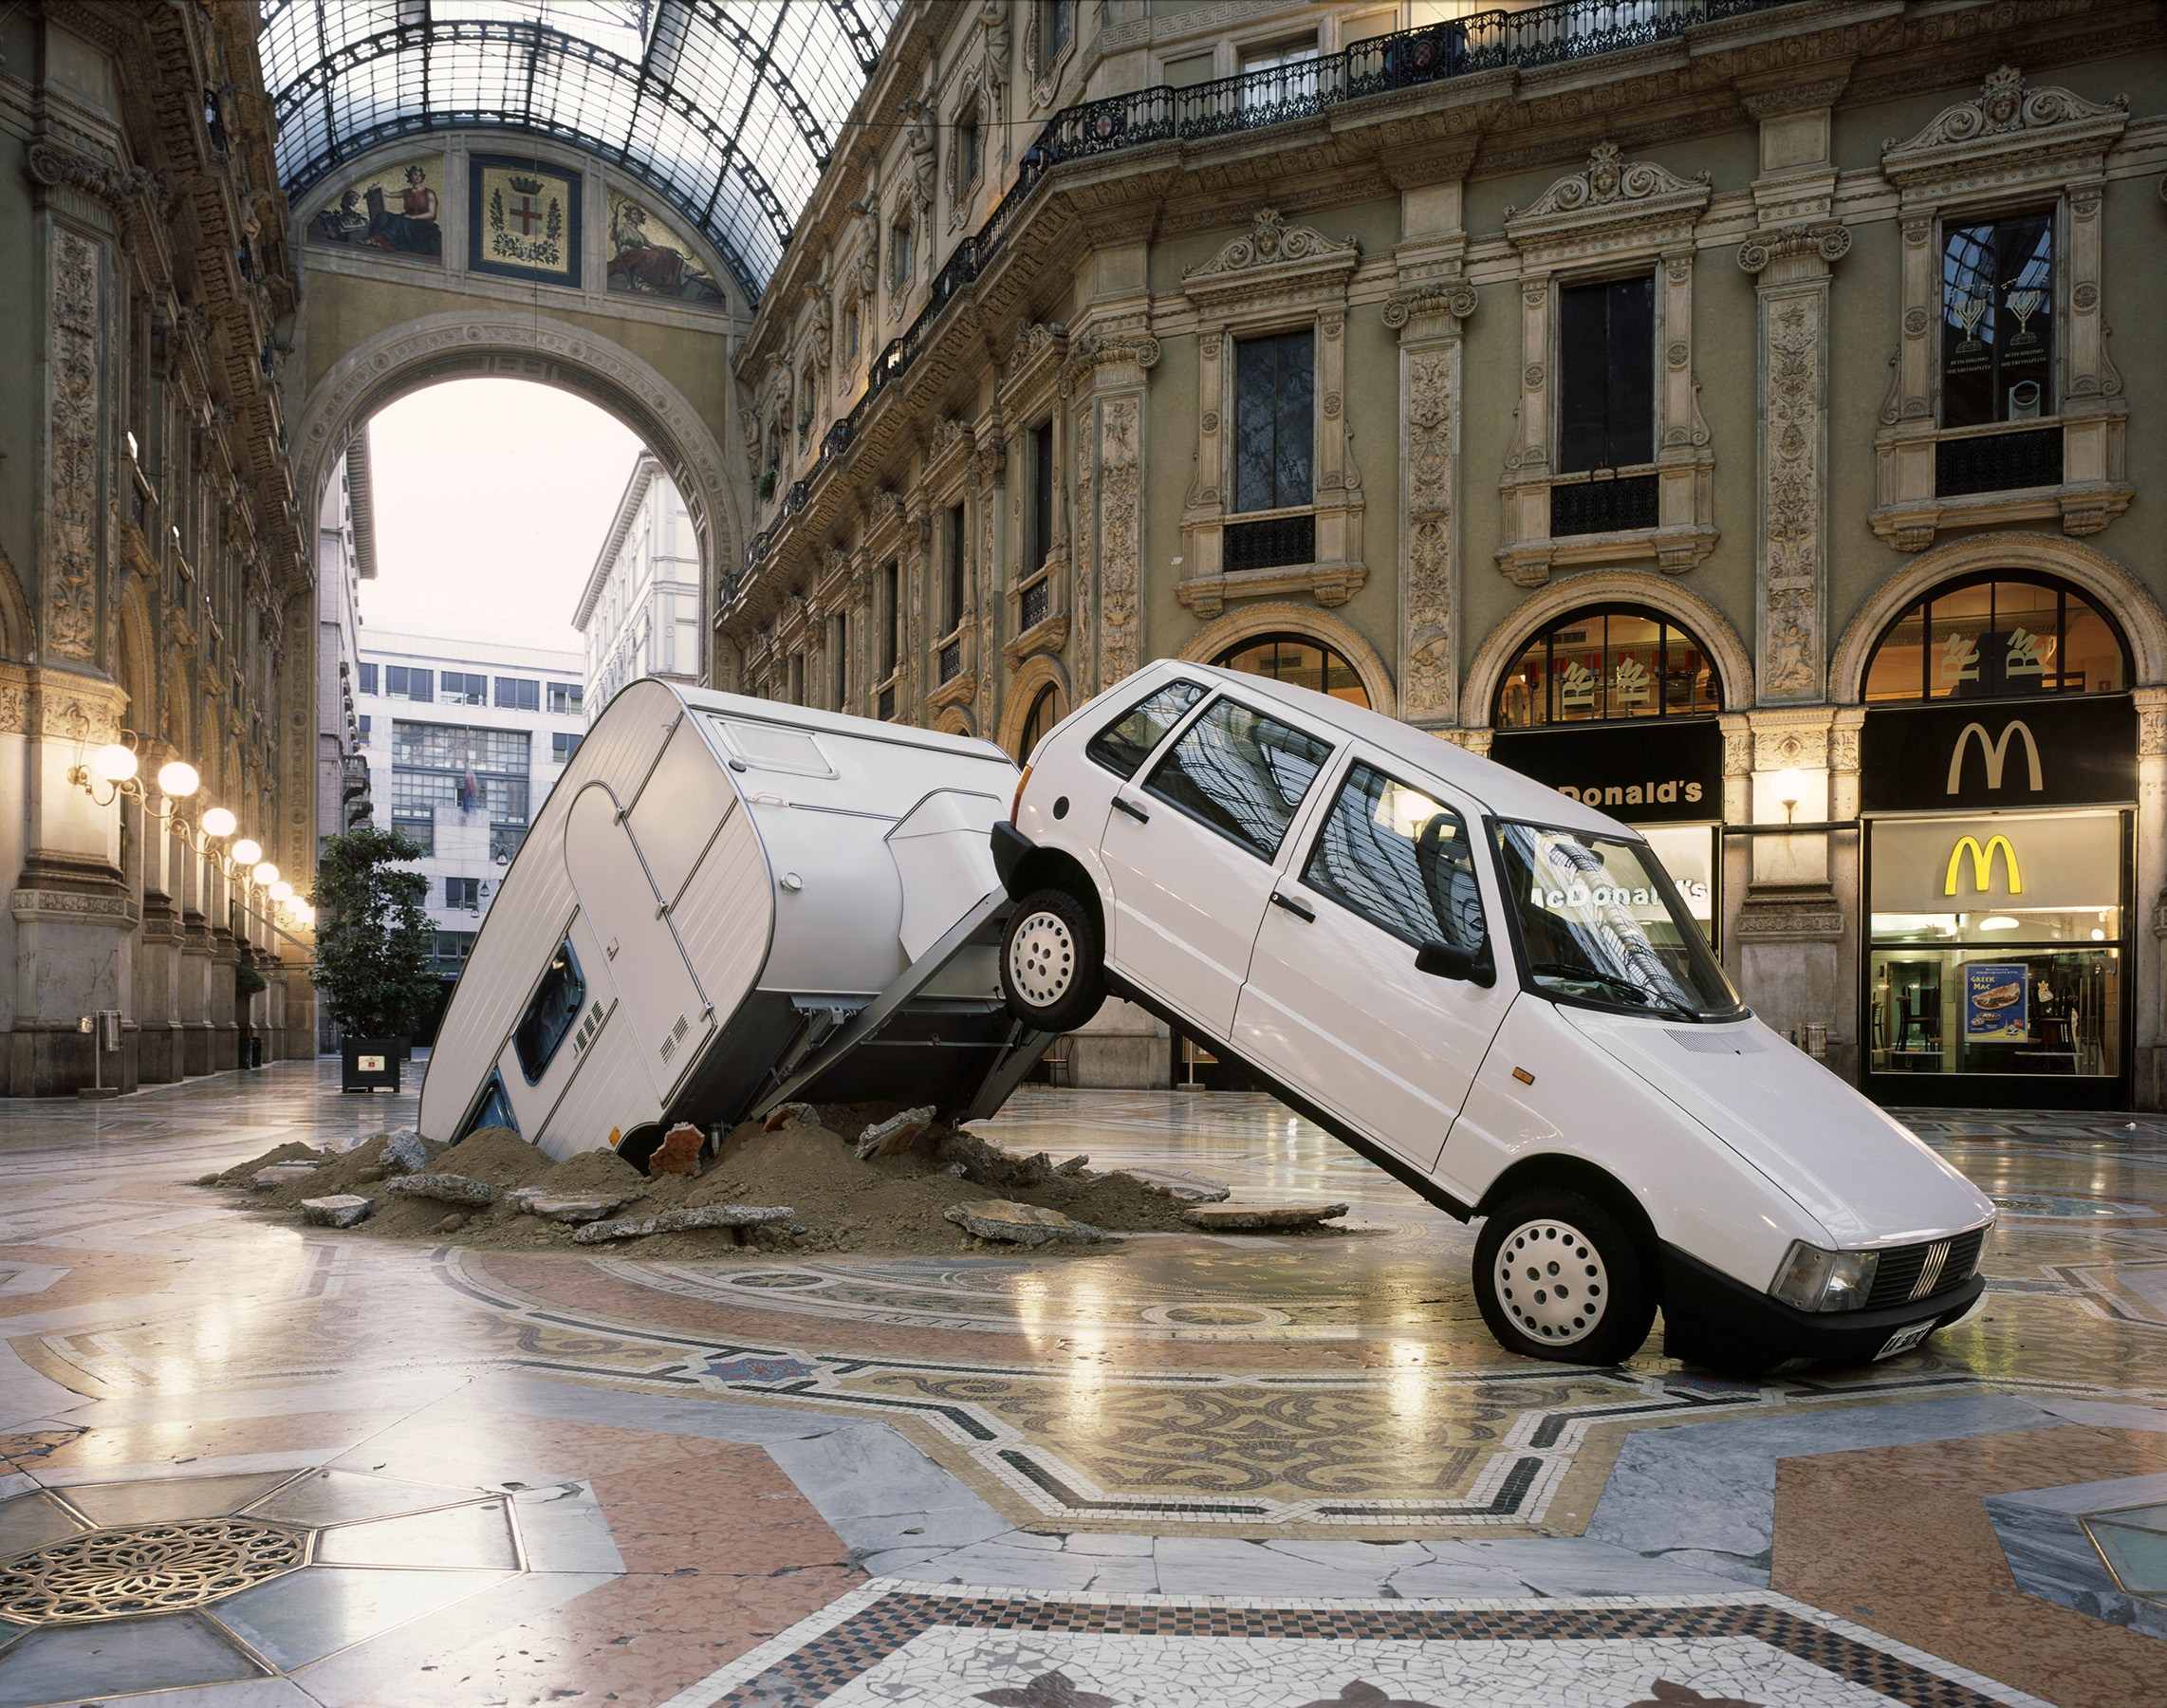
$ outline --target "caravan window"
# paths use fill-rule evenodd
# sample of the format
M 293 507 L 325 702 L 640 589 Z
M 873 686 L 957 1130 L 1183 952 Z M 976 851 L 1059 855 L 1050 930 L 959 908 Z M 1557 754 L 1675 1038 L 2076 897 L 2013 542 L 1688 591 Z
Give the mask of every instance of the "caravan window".
M 805 732 L 736 718 L 716 718 L 729 748 L 750 766 L 765 770 L 832 778 L 837 773 L 814 737 Z
M 530 1085 L 539 1081 L 579 1016 L 584 1001 L 585 986 L 569 938 L 563 940 L 516 1030 L 514 1043 L 523 1072 Z
M 519 1127 L 499 1074 L 491 1073 L 485 1095 L 456 1137 L 454 1142 L 487 1127 L 505 1127 L 515 1133 L 519 1132 Z

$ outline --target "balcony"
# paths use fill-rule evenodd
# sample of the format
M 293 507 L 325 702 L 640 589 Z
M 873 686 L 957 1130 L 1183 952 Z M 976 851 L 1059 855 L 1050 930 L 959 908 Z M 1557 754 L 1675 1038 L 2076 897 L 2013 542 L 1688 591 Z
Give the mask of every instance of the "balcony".
M 1935 447 L 1935 493 L 1938 498 L 2060 486 L 2063 481 L 2063 432 L 2059 426 L 1982 436 L 1940 439 Z
M 1555 485 L 1550 489 L 1550 531 L 1552 538 L 1656 529 L 1659 524 L 1659 476 L 1648 475 Z

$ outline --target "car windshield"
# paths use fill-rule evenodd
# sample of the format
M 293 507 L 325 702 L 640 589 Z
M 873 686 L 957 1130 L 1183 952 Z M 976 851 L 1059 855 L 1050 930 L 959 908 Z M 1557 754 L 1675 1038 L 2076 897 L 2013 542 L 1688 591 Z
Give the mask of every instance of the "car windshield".
M 1736 1018 L 1744 1009 L 1669 878 L 1644 843 L 1528 824 L 1505 823 L 1496 827 L 1508 895 L 1512 899 L 1533 984 L 1547 994 L 1599 1006 L 1698 1020 Z

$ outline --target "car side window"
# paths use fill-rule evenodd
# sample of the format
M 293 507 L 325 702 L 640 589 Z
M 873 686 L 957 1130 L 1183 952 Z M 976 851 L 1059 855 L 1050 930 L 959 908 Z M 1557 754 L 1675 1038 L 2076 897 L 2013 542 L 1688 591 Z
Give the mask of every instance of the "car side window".
M 1091 759 L 1125 779 L 1133 776 L 1158 744 L 1205 692 L 1198 684 L 1178 680 L 1155 692 L 1092 738 L 1085 751 Z
M 563 1042 L 578 1019 L 584 1001 L 585 984 L 568 937 L 562 941 L 514 1033 L 515 1050 L 528 1084 L 538 1084 Z
M 1269 860 L 1274 857 L 1297 810 L 1332 751 L 1329 744 L 1223 697 L 1192 725 L 1146 781 L 1145 789 Z
M 1360 761 L 1352 766 L 1319 832 L 1303 875 L 1305 883 L 1414 945 L 1437 939 L 1472 952 L 1484 944 L 1486 926 L 1468 828 L 1460 814 L 1422 792 Z

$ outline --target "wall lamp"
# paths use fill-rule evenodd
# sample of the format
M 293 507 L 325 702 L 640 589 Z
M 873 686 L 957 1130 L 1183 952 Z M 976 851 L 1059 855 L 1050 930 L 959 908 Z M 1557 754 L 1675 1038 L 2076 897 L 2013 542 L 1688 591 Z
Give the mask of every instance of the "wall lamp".
M 182 833 L 194 852 L 208 857 L 229 877 L 249 877 L 267 889 L 279 883 L 278 867 L 263 859 L 263 848 L 252 839 L 241 838 L 221 852 L 211 844 L 232 836 L 240 827 L 235 814 L 220 805 L 202 809 L 192 824 L 177 805 L 201 792 L 201 776 L 194 767 L 176 758 L 161 766 L 155 780 L 163 803 L 153 808 L 139 774 L 141 760 L 133 744 L 134 732 L 121 732 L 131 739 L 102 746 L 86 764 L 78 762 L 67 773 L 68 782 L 84 789 L 96 805 L 106 808 L 124 796 L 139 801 L 157 821 Z M 293 895 L 290 886 L 286 886 L 284 900 Z

